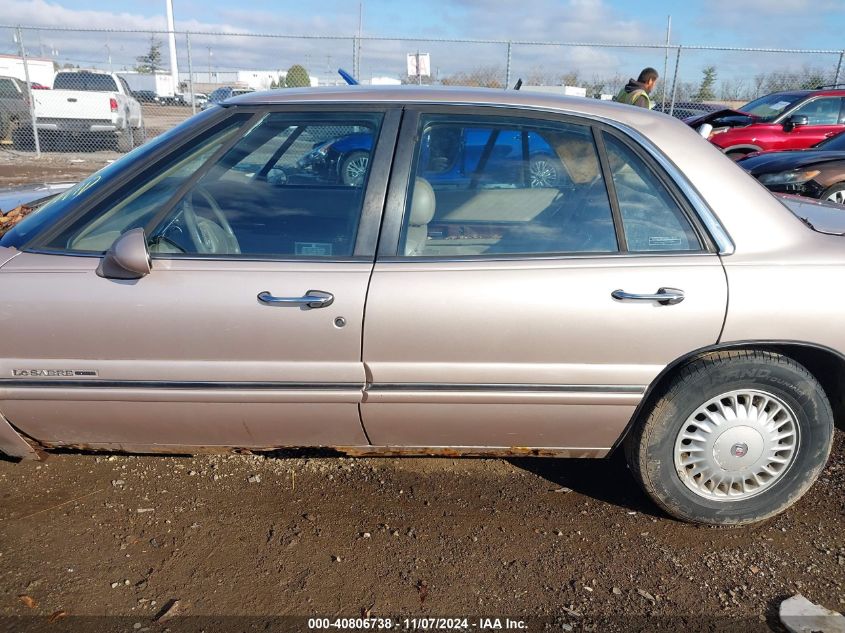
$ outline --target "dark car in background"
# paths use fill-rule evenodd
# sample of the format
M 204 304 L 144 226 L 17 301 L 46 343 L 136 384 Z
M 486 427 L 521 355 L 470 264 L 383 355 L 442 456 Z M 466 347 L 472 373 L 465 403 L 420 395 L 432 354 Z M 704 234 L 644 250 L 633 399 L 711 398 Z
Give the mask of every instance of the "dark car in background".
M 513 182 L 512 173 L 528 165 L 525 181 L 532 187 L 546 187 L 566 183 L 569 177 L 554 151 L 544 139 L 534 132 L 502 131 L 485 128 L 465 128 L 459 135 L 447 128 L 434 128 L 423 140 L 423 152 L 420 157 L 421 169 L 435 188 L 464 186 L 474 178 L 479 181 L 480 166 L 484 168 L 485 176 L 477 184 L 483 187 L 497 187 L 503 182 Z M 361 186 L 373 147 L 373 135 L 364 132 L 347 134 L 315 144 L 312 150 L 298 162 L 298 169 L 310 171 L 326 180 L 349 186 Z
M 138 101 L 142 103 L 157 103 L 159 100 L 158 95 L 154 91 L 150 90 L 136 90 L 132 92 L 133 97 Z
M 776 92 L 756 99 L 742 106 L 737 110 L 724 110 L 686 120 L 689 125 L 700 130 L 704 124 L 712 126 L 707 138 L 729 156 L 735 159 L 754 152 L 772 150 L 806 149 L 844 130 L 845 130 L 845 90 L 820 88 L 812 90 L 797 90 Z
M 208 94 L 207 102 L 203 104 L 202 109 L 205 109 L 214 105 L 222 102 L 232 97 L 253 92 L 255 91 L 251 88 L 240 88 L 229 86 L 224 86 L 214 90 Z
M 721 111 L 728 109 L 726 105 L 720 104 L 698 102 L 686 101 L 675 102 L 673 107 L 670 103 L 665 103 L 665 109 L 663 103 L 657 103 L 653 109 L 655 111 L 670 114 L 676 118 L 683 120 L 693 117 L 700 117 L 715 112 Z
M 0 76 L 0 143 L 16 142 L 17 131 L 26 128 L 31 125 L 30 103 L 25 83 L 13 77 Z
M 845 204 L 845 131 L 809 149 L 780 151 L 758 152 L 741 159 L 737 163 L 773 192 L 786 193 L 830 201 L 840 204 Z

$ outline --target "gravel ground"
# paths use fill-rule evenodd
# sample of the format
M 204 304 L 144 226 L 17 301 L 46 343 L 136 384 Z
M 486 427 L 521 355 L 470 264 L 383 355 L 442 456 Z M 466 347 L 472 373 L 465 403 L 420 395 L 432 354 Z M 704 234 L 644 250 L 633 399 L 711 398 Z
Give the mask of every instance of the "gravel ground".
M 845 436 L 838 430 L 833 458 L 819 481 L 797 505 L 781 516 L 757 526 L 729 529 L 693 526 L 665 518 L 636 487 L 619 456 L 604 461 L 395 458 L 352 459 L 309 455 L 165 457 L 56 454 L 44 462 L 0 463 L 0 620 L 30 615 L 107 616 L 115 630 L 144 628 L 174 598 L 182 616 L 361 616 L 507 616 L 523 618 L 538 630 L 656 630 L 661 622 L 670 630 L 778 630 L 776 609 L 783 599 L 797 592 L 836 611 L 845 610 Z M 229 619 L 234 631 L 248 620 Z

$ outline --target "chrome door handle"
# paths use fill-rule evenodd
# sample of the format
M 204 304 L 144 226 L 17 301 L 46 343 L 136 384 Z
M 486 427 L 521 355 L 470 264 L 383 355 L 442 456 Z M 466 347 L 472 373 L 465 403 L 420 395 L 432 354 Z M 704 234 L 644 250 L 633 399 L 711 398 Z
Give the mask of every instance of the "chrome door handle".
M 684 300 L 685 296 L 684 292 L 678 289 L 662 287 L 654 294 L 638 294 L 625 292 L 624 290 L 618 289 L 612 292 L 611 295 L 614 299 L 621 301 L 652 301 L 657 302 L 663 305 L 674 305 L 679 303 Z
M 300 306 L 304 308 L 319 308 L 326 307 L 332 304 L 334 300 L 334 296 L 330 293 L 318 290 L 308 290 L 304 296 L 298 297 L 278 297 L 271 294 L 267 291 L 260 292 L 257 297 L 260 302 L 271 305 L 283 305 Z

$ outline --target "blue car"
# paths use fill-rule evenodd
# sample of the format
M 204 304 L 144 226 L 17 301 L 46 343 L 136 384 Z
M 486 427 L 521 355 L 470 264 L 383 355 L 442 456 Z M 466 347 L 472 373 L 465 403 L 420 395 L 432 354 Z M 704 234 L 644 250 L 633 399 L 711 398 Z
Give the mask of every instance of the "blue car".
M 422 149 L 419 159 L 424 166 L 419 170 L 435 188 L 463 188 L 475 178 L 477 186 L 494 188 L 501 183 L 513 183 L 513 171 L 525 169 L 524 152 L 528 153 L 528 171 L 525 179 L 529 187 L 554 187 L 569 181 L 568 175 L 552 147 L 537 132 L 486 128 L 467 128 L 440 125 L 431 128 L 425 132 Z M 316 175 L 325 180 L 348 186 L 361 186 L 366 175 L 369 158 L 373 145 L 373 136 L 368 133 L 352 133 L 320 142 L 298 162 L 298 168 Z

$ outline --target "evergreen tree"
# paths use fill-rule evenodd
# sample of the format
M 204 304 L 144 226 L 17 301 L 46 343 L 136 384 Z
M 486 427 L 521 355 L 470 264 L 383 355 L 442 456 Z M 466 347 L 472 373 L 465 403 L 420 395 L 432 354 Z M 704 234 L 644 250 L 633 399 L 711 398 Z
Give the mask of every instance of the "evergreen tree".
M 144 55 L 138 56 L 136 59 L 138 63 L 135 69 L 138 73 L 153 74 L 163 69 L 161 49 L 162 43 L 155 35 L 151 35 L 150 40 L 150 47 L 148 52 Z

